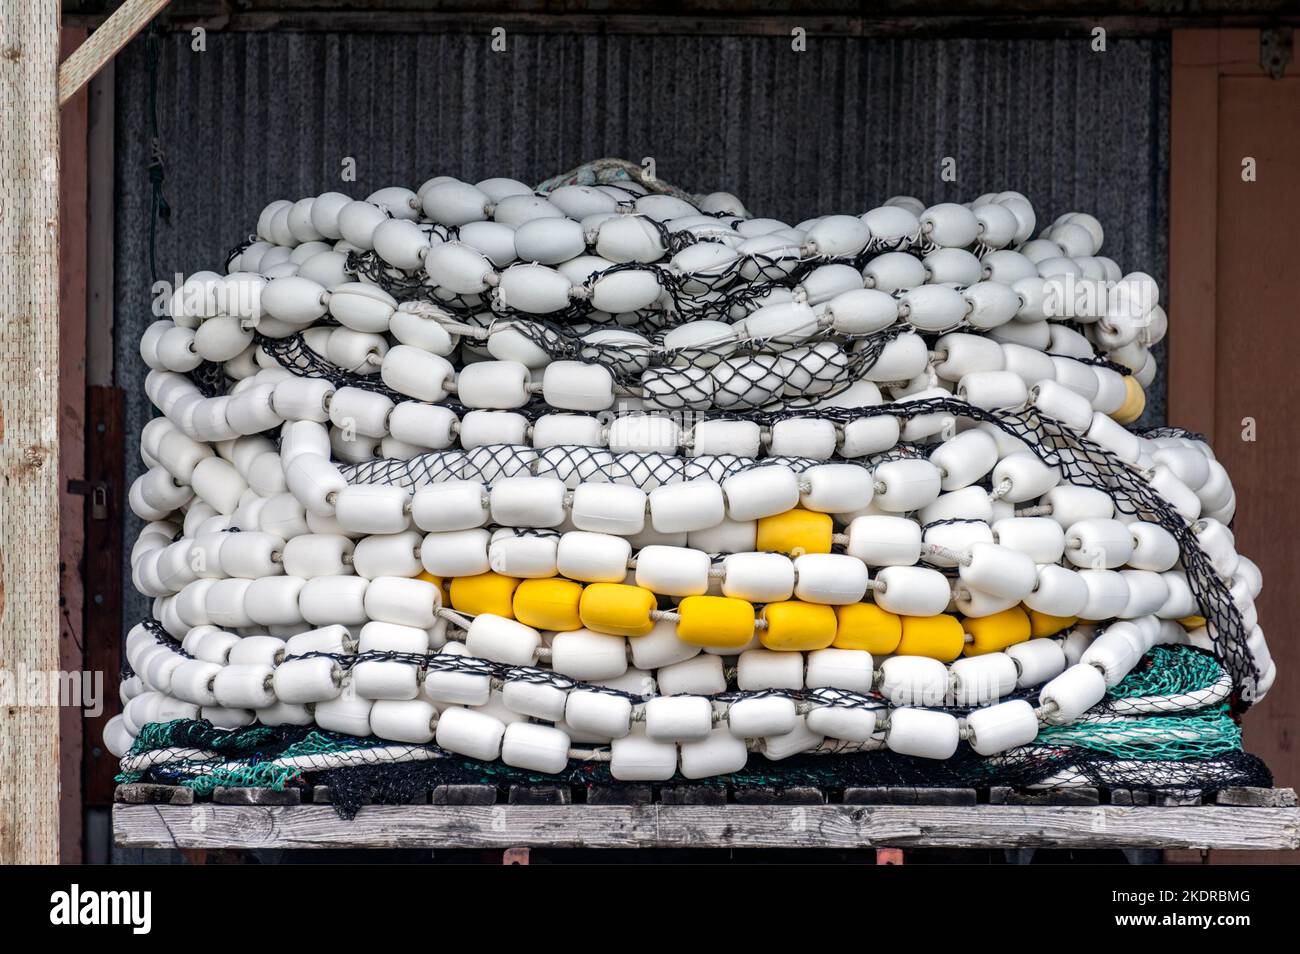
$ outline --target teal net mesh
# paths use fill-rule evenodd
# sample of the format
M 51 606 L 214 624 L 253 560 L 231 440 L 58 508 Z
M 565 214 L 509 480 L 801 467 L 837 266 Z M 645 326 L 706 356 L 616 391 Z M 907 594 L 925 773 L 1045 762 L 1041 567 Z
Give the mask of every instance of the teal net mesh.
M 1121 682 L 1108 690 L 1107 701 L 1156 696 L 1175 696 L 1188 694 L 1209 688 L 1219 680 L 1224 670 L 1211 655 L 1182 646 L 1156 646 L 1149 651 L 1142 662 Z
M 1223 678 L 1223 669 L 1210 654 L 1185 646 L 1155 647 L 1128 677 L 1109 691 L 1107 700 L 1075 724 L 1043 727 L 1034 744 L 994 757 L 981 757 L 964 745 L 953 758 L 937 762 L 883 751 L 800 755 L 777 763 L 753 754 L 745 768 L 730 775 L 691 781 L 692 785 L 779 788 L 811 785 L 828 791 L 858 786 L 962 787 L 1084 785 L 1152 791 L 1194 789 L 1206 792 L 1242 785 L 1270 786 L 1273 780 L 1262 762 L 1242 749 L 1240 727 L 1224 702 L 1188 711 L 1158 711 L 1148 715 L 1117 715 L 1107 708 L 1122 699 L 1191 699 Z M 218 786 L 283 787 L 319 783 L 330 787 L 335 808 L 347 818 L 368 802 L 407 804 L 438 787 L 451 784 L 525 785 L 530 784 L 617 785 L 606 762 L 572 760 L 562 773 L 547 775 L 462 757 L 430 745 L 404 745 L 328 732 L 312 726 L 252 727 L 236 730 L 217 729 L 205 721 L 181 720 L 144 726 L 124 763 L 132 768 L 118 776 L 118 782 L 144 781 L 187 786 L 204 796 Z
M 1125 759 L 1173 759 L 1210 758 L 1242 750 L 1241 728 L 1232 718 L 1226 705 L 1178 716 L 1153 715 L 1132 717 L 1096 717 L 1067 725 L 1043 727 L 1035 741 L 1036 746 L 1077 748 Z

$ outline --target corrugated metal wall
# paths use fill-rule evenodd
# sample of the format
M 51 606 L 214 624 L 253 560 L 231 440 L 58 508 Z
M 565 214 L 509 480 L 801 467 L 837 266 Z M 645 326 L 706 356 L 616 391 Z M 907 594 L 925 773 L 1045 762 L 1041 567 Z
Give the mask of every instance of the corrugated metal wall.
M 208 33 L 206 51 L 194 52 L 189 33 L 164 36 L 158 70 L 158 116 L 173 223 L 158 234 L 158 265 L 163 275 L 220 267 L 225 251 L 249 232 L 265 202 L 337 189 L 361 196 L 390 183 L 414 187 L 435 173 L 471 180 L 499 174 L 536 182 L 598 156 L 655 157 L 659 177 L 694 191 L 725 189 L 737 193 L 754 213 L 798 220 L 816 213 L 865 210 L 900 192 L 936 201 L 966 201 L 986 191 L 1016 189 L 1031 197 L 1042 221 L 1074 209 L 1096 213 L 1106 228 L 1105 252 L 1127 269 L 1146 269 L 1164 285 L 1166 262 L 1169 44 L 1163 39 L 1111 39 L 1107 52 L 1093 52 L 1086 40 L 809 39 L 807 52 L 794 52 L 785 38 L 512 35 L 507 53 L 491 53 L 486 36 Z M 137 39 L 117 61 L 117 383 L 133 392 L 127 429 L 135 434 L 150 415 L 136 340 L 151 318 L 148 246 L 150 133 L 145 43 Z M 1154 389 L 1150 421 L 1163 421 L 1163 378 Z M 339 182 L 344 157 L 356 159 L 357 182 Z M 956 182 L 940 181 L 943 157 L 956 159 Z M 145 603 L 128 598 L 127 619 L 139 619 Z

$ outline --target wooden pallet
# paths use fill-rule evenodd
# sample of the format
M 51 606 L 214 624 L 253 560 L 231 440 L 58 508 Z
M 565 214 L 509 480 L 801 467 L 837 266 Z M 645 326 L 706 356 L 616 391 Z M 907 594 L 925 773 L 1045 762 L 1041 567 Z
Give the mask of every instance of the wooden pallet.
M 305 790 L 217 789 L 209 801 L 197 800 L 189 789 L 152 785 L 120 785 L 113 811 L 114 839 L 122 847 L 179 849 L 470 848 L 945 848 L 1300 849 L 1300 812 L 1293 789 L 1229 789 L 1209 798 L 1190 792 L 1150 798 L 1144 793 L 1083 788 L 1021 792 L 1005 789 L 852 788 L 830 794 L 818 789 L 729 789 L 716 786 L 513 786 L 506 790 L 484 785 L 442 786 L 415 805 L 365 805 L 351 821 L 339 818 L 324 786 Z

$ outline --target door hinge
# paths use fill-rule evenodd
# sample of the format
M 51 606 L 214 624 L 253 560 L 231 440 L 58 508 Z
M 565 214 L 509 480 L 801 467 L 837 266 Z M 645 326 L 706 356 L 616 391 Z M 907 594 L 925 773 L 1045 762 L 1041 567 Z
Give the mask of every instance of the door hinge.
M 1275 80 L 1283 78 L 1292 56 L 1293 44 L 1293 27 L 1281 27 L 1260 30 L 1260 60 L 1262 68 Z

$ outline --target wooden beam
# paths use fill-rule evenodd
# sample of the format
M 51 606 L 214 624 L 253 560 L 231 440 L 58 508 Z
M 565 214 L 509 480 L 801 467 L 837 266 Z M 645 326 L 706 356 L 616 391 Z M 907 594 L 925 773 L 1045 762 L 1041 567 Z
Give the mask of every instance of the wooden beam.
M 58 0 L 5 0 L 0 12 L 0 93 L 5 107 L 0 149 L 6 174 L 0 180 L 0 470 L 4 483 L 0 499 L 0 678 L 0 742 L 0 863 L 57 863 L 59 856 L 59 709 L 34 691 L 38 682 L 59 687 L 59 485 L 59 263 L 58 256 L 59 120 L 57 78 L 60 10 Z
M 179 30 L 201 27 L 209 31 L 252 32 L 273 31 L 424 34 L 439 33 L 485 35 L 497 26 L 513 34 L 578 34 L 790 37 L 793 28 L 803 28 L 809 37 L 899 37 L 1086 38 L 1099 26 L 1111 37 L 1165 36 L 1175 28 L 1208 29 L 1235 27 L 1300 25 L 1300 15 L 1285 12 L 1212 15 L 1204 13 L 1139 14 L 1117 6 L 1117 12 L 1061 10 L 1048 14 L 1036 11 L 962 12 L 964 8 L 923 15 L 883 12 L 869 16 L 816 9 L 787 12 L 724 13 L 703 7 L 674 10 L 619 6 L 618 11 L 589 11 L 578 6 L 571 10 L 471 9 L 398 9 L 390 4 L 370 4 L 365 8 L 261 3 L 237 8 L 223 2 L 185 3 L 173 0 L 168 15 L 169 28 Z M 96 14 L 69 13 L 68 23 L 94 25 L 103 19 Z
M 1219 46 L 1219 31 L 1180 30 L 1173 33 L 1170 106 L 1170 189 L 1168 387 L 1168 420 L 1214 440 L 1216 373 L 1216 273 Z
M 92 386 L 88 388 L 86 409 L 88 424 L 85 461 L 85 480 L 90 487 L 103 487 L 103 512 L 97 514 L 93 499 L 86 501 L 84 576 L 86 591 L 86 611 L 84 617 L 85 668 L 92 673 L 102 673 L 105 692 L 102 711 L 97 715 L 84 714 L 83 785 L 81 791 L 85 807 L 108 806 L 112 801 L 118 767 L 116 758 L 103 746 L 103 733 L 109 719 L 122 711 L 117 689 L 121 681 L 123 581 L 122 576 L 122 544 L 127 513 L 124 474 L 125 442 L 125 392 L 114 387 Z
M 114 63 L 110 62 L 89 84 L 89 109 L 87 143 L 88 180 L 86 254 L 87 291 L 86 340 L 86 382 L 88 386 L 109 387 L 113 385 L 114 361 L 114 246 L 115 104 Z
M 84 655 L 82 561 L 84 549 L 83 496 L 69 490 L 70 482 L 81 482 L 85 476 L 86 396 L 85 380 L 87 347 L 86 320 L 87 142 L 88 96 L 84 92 L 70 99 L 60 111 L 60 283 L 59 406 L 60 568 L 60 669 L 65 672 L 85 673 Z M 60 812 L 61 862 L 80 863 L 82 834 L 82 709 L 74 704 L 60 708 Z M 67 28 L 61 32 L 61 49 L 68 52 L 87 39 L 85 29 Z M 111 696 L 113 687 L 106 683 L 100 688 Z
M 1197 848 L 1271 849 L 1300 847 L 1300 809 L 1285 807 L 968 806 L 750 805 L 520 806 L 364 806 L 353 820 L 341 820 L 331 806 L 244 806 L 197 804 L 114 805 L 114 837 L 121 846 L 178 849 L 241 848 L 507 848 L 525 846 L 605 848 L 772 848 L 948 847 Z
M 86 83 L 168 4 L 169 0 L 127 0 L 63 63 L 58 72 L 58 98 L 60 104 L 64 103 Z
M 605 0 L 347 0 L 244 0 L 239 8 L 276 11 L 349 9 L 367 13 L 385 12 L 399 14 L 435 12 L 490 16 L 504 12 L 538 15 L 568 16 L 605 13 L 616 16 L 631 12 L 669 18 L 698 15 L 756 18 L 790 14 L 856 17 L 871 19 L 918 17 L 1032 15 L 1041 17 L 1123 15 L 1146 17 L 1175 16 L 1276 16 L 1294 12 L 1292 0 L 1163 0 L 1154 4 L 1149 0 L 801 0 L 795 5 L 786 0 L 622 0 L 614 5 Z M 231 12 L 232 5 L 226 0 L 174 0 L 174 9 L 183 14 L 199 10 Z M 65 12 L 101 13 L 115 0 L 65 0 Z

